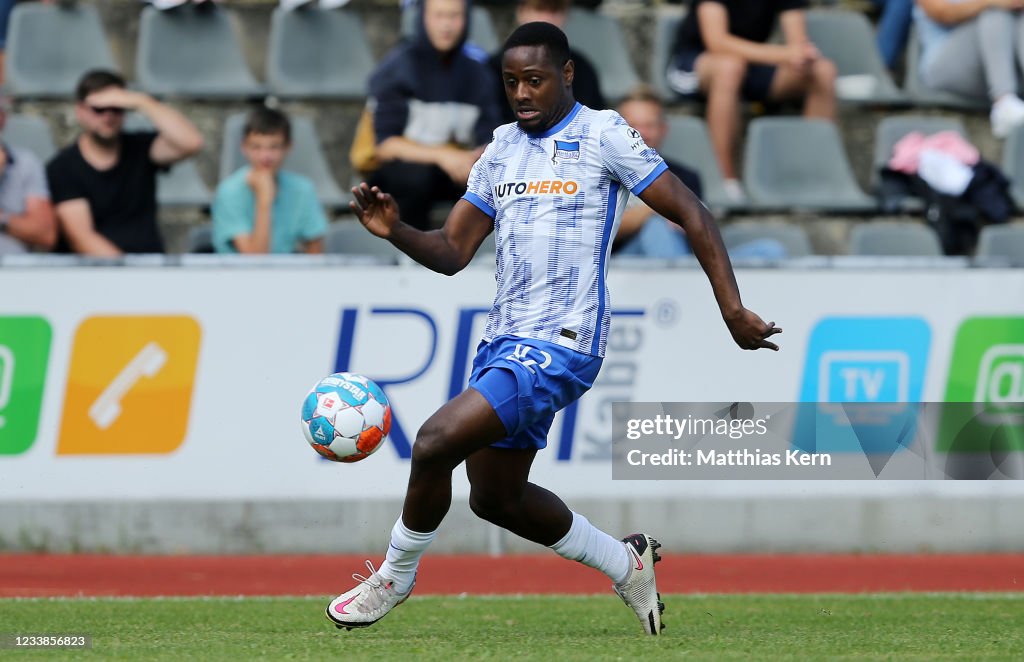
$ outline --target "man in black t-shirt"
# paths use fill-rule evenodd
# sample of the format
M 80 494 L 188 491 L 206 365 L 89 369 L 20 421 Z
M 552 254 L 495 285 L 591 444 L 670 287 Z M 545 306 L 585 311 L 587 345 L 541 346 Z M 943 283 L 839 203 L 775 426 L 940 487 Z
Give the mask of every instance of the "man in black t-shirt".
M 156 174 L 160 169 L 195 154 L 202 148 L 203 139 L 196 127 L 180 113 L 144 94 L 127 90 L 123 78 L 112 72 L 98 70 L 85 73 L 77 85 L 75 114 L 82 131 L 76 141 L 59 152 L 47 165 L 47 175 L 61 233 L 58 251 L 108 258 L 126 253 L 161 253 L 165 248 L 157 225 Z M 122 133 L 125 111 L 138 111 L 147 117 L 156 128 L 156 132 Z
M 836 69 L 832 62 L 824 58 L 808 38 L 804 11 L 808 4 L 807 0 L 691 0 L 690 9 L 678 32 L 668 75 L 669 86 L 682 97 L 704 96 L 707 100 L 707 120 L 711 141 L 725 178 L 726 191 L 738 202 L 744 201 L 733 156 L 736 135 L 739 124 L 739 100 L 758 101 L 804 98 L 804 116 L 834 121 L 836 113 L 835 87 Z M 785 44 L 768 44 L 777 20 L 780 24 Z
M 602 110 L 608 107 L 601 91 L 598 76 L 594 67 L 586 57 L 576 50 L 570 48 L 570 57 L 575 65 L 572 89 L 574 97 L 579 103 L 596 110 Z M 537 21 L 550 23 L 562 29 L 567 21 L 571 0 L 518 0 L 516 15 L 518 25 Z M 497 97 L 504 123 L 516 122 L 516 118 L 506 97 L 504 78 L 501 65 L 501 52 L 490 57 L 489 65 L 497 76 Z

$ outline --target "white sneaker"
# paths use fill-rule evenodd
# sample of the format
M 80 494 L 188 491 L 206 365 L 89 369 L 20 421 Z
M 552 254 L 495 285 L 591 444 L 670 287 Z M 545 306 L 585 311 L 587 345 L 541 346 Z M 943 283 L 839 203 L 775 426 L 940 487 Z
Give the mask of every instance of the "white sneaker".
M 993 133 L 997 138 L 1005 138 L 1019 125 L 1024 124 L 1024 100 L 1015 95 L 1007 94 L 1000 98 L 993 104 L 990 115 L 990 120 Z
M 632 608 L 638 618 L 645 633 L 649 635 L 659 635 L 664 626 L 661 621 L 661 615 L 666 606 L 660 600 L 655 581 L 655 564 L 662 559 L 655 551 L 662 546 L 656 540 L 645 534 L 633 534 L 621 540 L 627 547 L 632 563 L 629 573 L 624 581 L 612 585 L 615 591 L 628 606 Z
M 369 578 L 356 573 L 352 577 L 360 582 L 356 587 L 332 600 L 326 610 L 326 615 L 337 627 L 349 630 L 353 628 L 370 626 L 385 616 L 392 609 L 406 600 L 415 586 L 415 580 L 407 593 L 400 594 L 395 590 L 393 581 L 388 581 L 379 575 L 370 561 L 366 561 L 366 565 L 370 572 Z
M 722 188 L 725 195 L 733 205 L 743 205 L 747 204 L 747 197 L 743 187 L 740 181 L 736 179 L 724 179 L 722 183 Z

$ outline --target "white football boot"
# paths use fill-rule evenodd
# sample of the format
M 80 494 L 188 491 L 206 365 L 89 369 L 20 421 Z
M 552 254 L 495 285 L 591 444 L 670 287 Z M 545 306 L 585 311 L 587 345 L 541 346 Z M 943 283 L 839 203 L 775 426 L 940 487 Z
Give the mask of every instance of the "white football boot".
M 332 600 L 326 610 L 326 616 L 339 628 L 351 629 L 370 626 L 381 619 L 395 607 L 407 599 L 415 585 L 415 579 L 408 592 L 401 594 L 395 590 L 393 582 L 380 576 L 370 561 L 365 561 L 370 573 L 368 578 L 354 572 L 353 576 L 359 583 L 356 587 Z
M 628 607 L 632 608 L 638 618 L 645 633 L 649 635 L 659 635 L 664 626 L 660 618 L 665 606 L 660 600 L 660 595 L 657 590 L 655 578 L 655 564 L 662 559 L 655 551 L 662 546 L 656 540 L 645 534 L 633 534 L 621 540 L 627 548 L 631 561 L 630 571 L 625 580 L 612 586 Z

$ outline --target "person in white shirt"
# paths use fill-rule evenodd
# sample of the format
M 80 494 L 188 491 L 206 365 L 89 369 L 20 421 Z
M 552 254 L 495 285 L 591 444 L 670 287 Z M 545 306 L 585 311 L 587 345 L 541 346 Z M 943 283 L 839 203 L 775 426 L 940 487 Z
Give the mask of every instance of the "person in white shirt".
M 353 209 L 366 228 L 432 270 L 452 276 L 467 265 L 488 233 L 496 232 L 497 293 L 466 389 L 431 416 L 417 433 L 403 513 L 393 527 L 385 562 L 357 585 L 328 604 L 326 616 L 340 628 L 366 627 L 378 621 L 413 591 L 418 563 L 450 507 L 452 470 L 464 461 L 471 486 L 470 506 L 477 515 L 520 536 L 605 573 L 626 605 L 633 609 L 646 635 L 660 634 L 662 605 L 658 597 L 654 570 L 659 544 L 649 535 L 638 532 L 618 541 L 569 509 L 555 494 L 528 481 L 535 453 L 544 446 L 554 414 L 583 395 L 595 381 L 603 358 L 611 318 L 606 278 L 611 242 L 631 191 L 664 217 L 683 225 L 712 285 L 728 329 L 742 349 L 777 348 L 768 338 L 781 330 L 743 307 L 727 253 L 707 208 L 668 170 L 660 156 L 614 110 L 594 111 L 575 102 L 571 89 L 574 70 L 565 33 L 549 23 L 533 22 L 518 27 L 504 44 L 502 74 L 517 122 L 499 127 L 470 174 L 467 193 L 456 204 L 442 229 L 422 232 L 400 221 L 400 211 L 390 194 L 365 184 L 353 189 Z

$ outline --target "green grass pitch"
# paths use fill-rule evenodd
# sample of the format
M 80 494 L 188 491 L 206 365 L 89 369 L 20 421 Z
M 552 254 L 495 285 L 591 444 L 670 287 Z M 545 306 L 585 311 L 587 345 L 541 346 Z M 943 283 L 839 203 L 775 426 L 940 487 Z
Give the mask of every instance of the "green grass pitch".
M 609 660 L 613 659 L 764 660 L 1024 660 L 1024 594 L 889 594 L 869 595 L 668 596 L 663 637 L 645 638 L 631 613 L 614 596 L 570 597 L 414 597 L 372 628 L 348 632 L 334 628 L 322 615 L 328 598 L 150 599 L 58 599 L 0 600 L 0 633 L 79 633 L 93 636 L 92 650 L 0 651 L 4 659 L 235 660 L 509 660 Z

